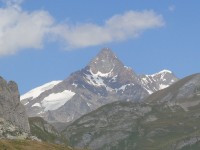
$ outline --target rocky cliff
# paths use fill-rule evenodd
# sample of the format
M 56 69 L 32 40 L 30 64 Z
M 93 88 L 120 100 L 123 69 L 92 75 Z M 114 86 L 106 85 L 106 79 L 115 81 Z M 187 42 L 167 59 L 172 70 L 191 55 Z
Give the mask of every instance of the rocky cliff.
M 0 78 L 0 118 L 2 118 L 2 124 L 4 124 L 3 121 L 4 120 L 10 124 L 12 124 L 18 131 L 23 132 L 29 133 L 30 131 L 28 119 L 24 106 L 21 104 L 20 99 L 18 88 L 17 84 L 13 81 L 8 82 L 1 77 Z

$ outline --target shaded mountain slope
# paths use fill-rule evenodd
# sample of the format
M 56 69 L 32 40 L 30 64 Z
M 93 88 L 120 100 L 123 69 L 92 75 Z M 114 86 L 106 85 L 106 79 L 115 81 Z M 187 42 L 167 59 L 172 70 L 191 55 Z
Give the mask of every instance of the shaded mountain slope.
M 63 132 L 66 137 L 74 147 L 87 147 L 96 150 L 106 149 L 107 150 L 122 150 L 120 149 L 132 150 L 136 149 L 143 150 L 182 150 L 192 146 L 197 147 L 200 140 L 200 129 L 199 127 L 200 123 L 199 119 L 200 115 L 200 93 L 199 95 L 200 78 L 199 74 L 195 74 L 179 81 L 167 88 L 150 95 L 144 102 L 137 103 L 133 102 L 115 102 L 104 106 L 86 115 L 75 121 L 64 130 Z M 168 96 L 170 92 L 170 96 Z

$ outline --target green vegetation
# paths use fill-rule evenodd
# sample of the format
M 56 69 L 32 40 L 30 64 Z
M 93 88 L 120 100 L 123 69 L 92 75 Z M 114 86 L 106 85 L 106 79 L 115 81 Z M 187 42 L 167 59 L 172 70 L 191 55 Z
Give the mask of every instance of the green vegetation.
M 66 135 L 70 135 L 69 142 L 74 146 L 81 142 L 85 137 L 85 146 L 87 147 L 91 143 L 95 141 L 100 142 L 103 140 L 101 147 L 97 150 L 105 149 L 114 150 L 171 150 L 195 150 L 200 149 L 200 142 L 196 142 L 200 140 L 200 104 L 195 106 L 191 107 L 186 111 L 179 105 L 169 105 L 164 103 L 151 105 L 151 110 L 143 115 L 138 115 L 140 108 L 148 106 L 145 104 L 133 104 L 125 105 L 125 103 L 119 103 L 121 104 L 114 103 L 113 105 L 109 105 L 102 107 L 91 114 L 86 115 L 76 121 L 65 130 Z M 190 101 L 194 100 L 194 98 L 191 98 Z M 70 134 L 75 133 L 77 134 Z
M 40 142 L 28 140 L 0 140 L 0 150 L 73 150 L 72 148 L 61 145 L 51 144 L 50 143 Z
M 51 143 L 57 143 L 67 145 L 67 140 L 58 133 L 52 125 L 51 125 L 43 119 L 39 117 L 31 117 L 33 118 L 29 118 L 30 127 L 31 133 L 31 135 L 35 136 L 43 141 Z

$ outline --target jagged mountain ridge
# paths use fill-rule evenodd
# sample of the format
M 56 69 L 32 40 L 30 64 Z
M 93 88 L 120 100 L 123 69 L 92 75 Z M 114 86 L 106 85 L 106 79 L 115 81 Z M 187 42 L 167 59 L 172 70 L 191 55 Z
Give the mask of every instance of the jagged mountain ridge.
M 150 94 L 151 94 L 157 91 L 165 88 L 177 81 L 177 79 L 173 73 L 171 71 L 167 70 L 163 70 L 159 72 L 151 75 L 141 75 L 140 78 L 141 82 L 144 87 L 149 93 Z
M 184 78 L 184 79 L 179 80 L 177 83 L 165 89 L 158 92 L 156 92 L 151 95 L 145 100 L 146 102 L 157 103 L 166 103 L 166 105 L 178 105 L 184 109 L 186 111 L 191 107 L 195 106 L 199 104 L 200 104 L 200 98 L 199 100 L 200 92 L 200 74 L 198 73 L 197 73 Z
M 100 52 L 95 58 L 91 60 L 87 66 L 81 70 L 73 73 L 66 79 L 59 83 L 55 83 L 47 90 L 39 90 L 41 93 L 31 96 L 29 92 L 21 97 L 21 101 L 26 107 L 27 111 L 30 117 L 37 116 L 44 117 L 47 121 L 54 122 L 68 122 L 73 120 L 91 111 L 96 109 L 105 104 L 120 100 L 125 101 L 139 101 L 154 92 L 170 85 L 178 80 L 171 71 L 163 71 L 151 76 L 140 76 L 135 73 L 132 69 L 125 66 L 116 56 L 111 49 L 105 48 L 100 51 Z
M 114 102 L 101 107 L 81 117 L 72 123 L 62 132 L 74 147 L 88 147 L 89 149 L 98 150 L 104 149 L 111 150 L 119 150 L 124 149 L 128 150 L 137 149 L 143 150 L 151 148 L 151 149 L 164 150 L 183 150 L 196 148 L 199 149 L 200 137 L 199 119 L 200 115 L 200 74 L 194 74 L 178 81 L 169 87 L 151 94 L 144 102 Z

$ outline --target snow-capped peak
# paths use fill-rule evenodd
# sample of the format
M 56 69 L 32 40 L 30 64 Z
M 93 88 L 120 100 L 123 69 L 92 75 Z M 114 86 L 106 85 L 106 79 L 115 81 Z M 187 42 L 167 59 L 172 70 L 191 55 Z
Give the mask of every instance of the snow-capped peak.
M 142 84 L 144 87 L 149 93 L 150 94 L 154 92 L 165 88 L 169 86 L 178 80 L 178 79 L 172 72 L 172 71 L 164 69 L 164 70 L 161 71 L 157 73 L 151 75 L 147 75 L 141 76 L 141 80 Z
M 159 72 L 158 73 L 158 74 L 165 73 L 172 73 L 172 71 L 164 69 L 165 70 L 163 70 Z
M 59 81 L 53 81 L 45 84 L 34 89 L 33 89 L 27 93 L 26 93 L 20 97 L 20 100 L 23 100 L 29 98 L 33 99 L 38 97 L 39 95 L 45 91 L 53 88 L 53 87 L 61 82 L 61 80 L 57 80 Z
M 161 71 L 157 73 L 150 75 L 153 76 L 169 73 L 170 74 L 172 74 L 172 71 L 164 69 L 164 70 Z

